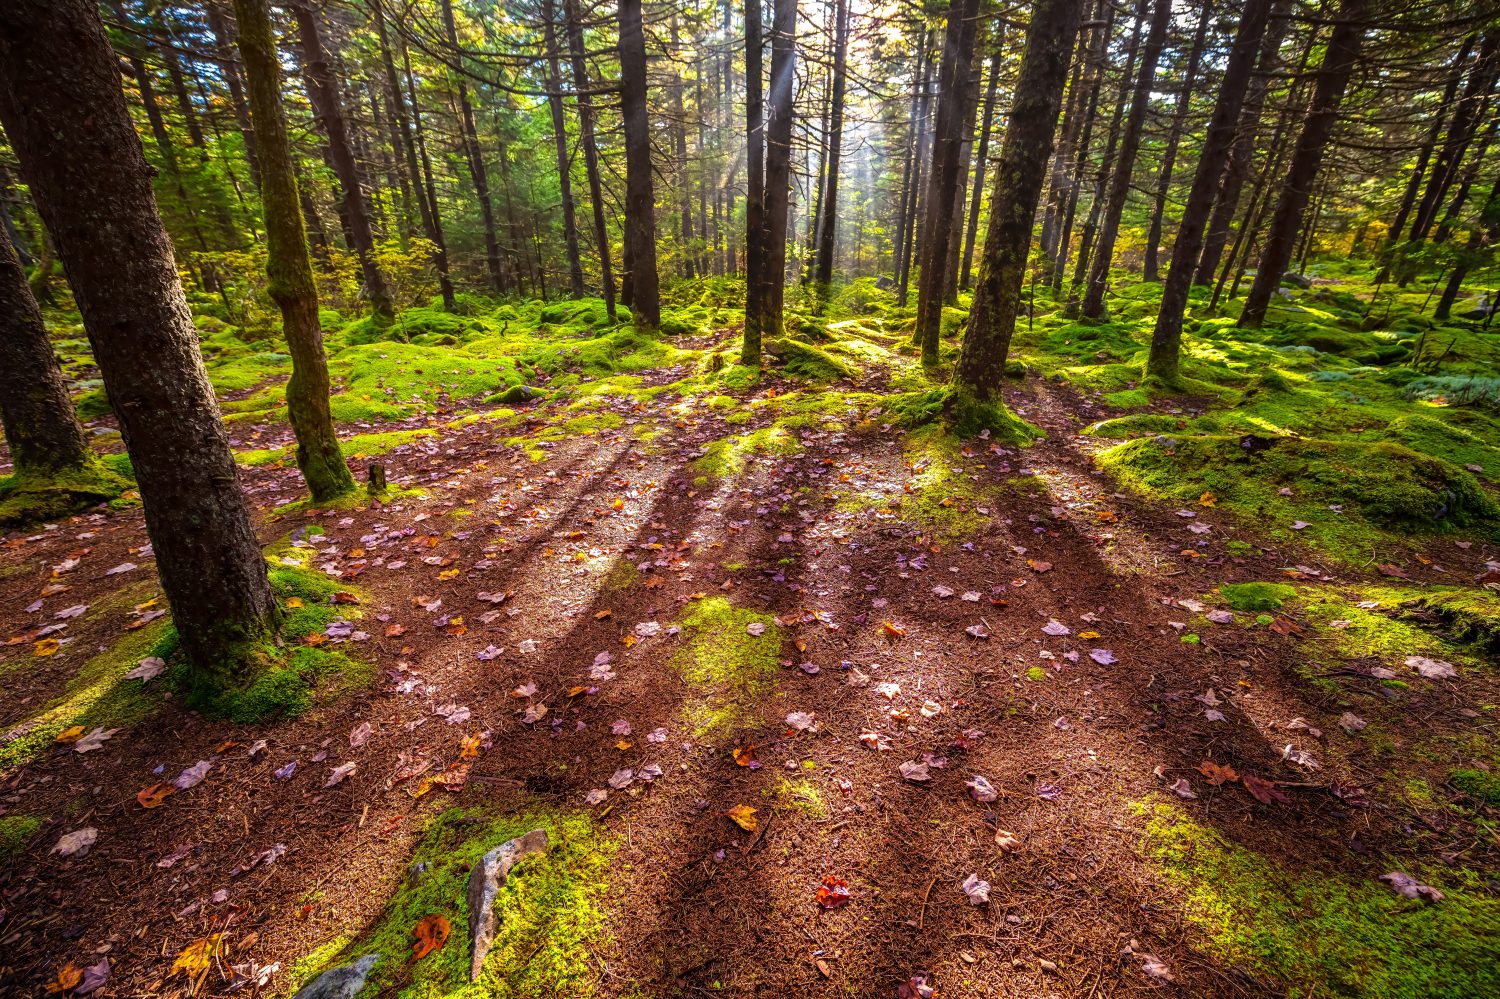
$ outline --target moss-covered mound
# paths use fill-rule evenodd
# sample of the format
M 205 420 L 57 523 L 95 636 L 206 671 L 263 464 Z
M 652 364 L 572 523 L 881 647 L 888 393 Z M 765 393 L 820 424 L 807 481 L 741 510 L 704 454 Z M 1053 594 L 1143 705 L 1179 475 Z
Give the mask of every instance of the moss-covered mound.
M 118 499 L 134 485 L 128 477 L 128 460 L 121 455 L 119 459 L 91 460 L 82 469 L 56 475 L 44 476 L 21 474 L 0 478 L 0 530 L 65 517 L 93 505 Z
M 1432 531 L 1458 525 L 1494 532 L 1500 520 L 1500 509 L 1470 473 L 1450 463 L 1395 444 L 1248 435 L 1161 436 L 1126 442 L 1098 455 L 1098 463 L 1125 483 L 1147 494 L 1176 501 L 1192 501 L 1209 491 L 1234 512 L 1263 519 L 1273 531 L 1300 522 L 1307 527 L 1332 526 L 1331 536 L 1342 534 L 1337 522 L 1352 524 L 1355 518 L 1385 529 Z

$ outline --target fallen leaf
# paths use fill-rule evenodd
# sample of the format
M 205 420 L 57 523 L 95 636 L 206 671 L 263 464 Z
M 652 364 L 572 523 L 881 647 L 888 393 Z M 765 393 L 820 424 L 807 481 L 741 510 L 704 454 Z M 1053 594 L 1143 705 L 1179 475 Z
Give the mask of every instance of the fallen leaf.
M 1388 882 L 1395 891 L 1405 897 L 1412 899 L 1423 899 L 1434 902 L 1440 901 L 1444 898 L 1444 894 L 1436 888 L 1422 884 L 1403 872 L 1397 871 L 1381 875 L 1380 879 Z
M 108 982 L 110 975 L 111 968 L 108 958 L 101 958 L 99 962 L 85 969 L 80 983 L 75 986 L 74 995 L 87 995 L 92 993 Z
M 977 906 L 988 904 L 989 898 L 990 884 L 978 877 L 977 873 L 971 873 L 962 883 L 961 888 L 968 897 L 970 903 Z
M 188 790 L 200 783 L 206 776 L 213 765 L 210 761 L 201 760 L 193 766 L 184 770 L 172 783 L 177 790 Z
M 84 828 L 65 834 L 59 838 L 51 852 L 66 857 L 81 857 L 87 854 L 97 839 L 99 830 L 93 826 Z
M 149 809 L 158 807 L 163 804 L 166 798 L 176 793 L 177 789 L 172 783 L 161 782 L 149 786 L 136 794 L 137 801 L 145 808 Z
M 1239 776 L 1231 765 L 1221 765 L 1212 761 L 1204 760 L 1198 767 L 1199 772 L 1203 774 L 1210 785 L 1219 786 L 1226 782 L 1238 780 Z
M 851 900 L 847 882 L 843 879 L 831 874 L 825 876 L 816 892 L 815 898 L 818 904 L 825 909 L 833 909 L 840 908 Z
M 1277 804 L 1288 805 L 1292 802 L 1290 798 L 1276 783 L 1263 779 L 1253 774 L 1245 773 L 1241 778 L 1243 785 L 1250 794 L 1263 804 Z
M 324 786 L 326 788 L 333 787 L 341 782 L 358 768 L 356 762 L 347 762 L 331 770 Z
M 1011 832 L 1001 829 L 997 829 L 994 837 L 996 845 L 1004 852 L 1011 852 L 1018 851 L 1021 847 L 1021 841 Z
M 931 779 L 928 762 L 906 761 L 899 765 L 899 770 L 903 778 L 915 782 L 924 782 Z
M 906 635 L 906 628 L 889 620 L 882 620 L 881 625 L 882 629 L 887 635 L 895 637 L 901 637 Z
M 755 816 L 757 809 L 747 805 L 736 805 L 723 814 L 746 832 L 754 832 L 759 826 L 758 820 Z
M 998 797 L 998 792 L 987 778 L 975 774 L 965 785 L 970 788 L 970 795 L 977 801 L 986 803 L 995 801 Z
M 412 950 L 412 960 L 419 960 L 443 946 L 450 935 L 451 927 L 449 920 L 444 915 L 434 914 L 423 917 L 415 926 L 413 932 L 415 939 Z
M 223 939 L 224 934 L 216 933 L 189 943 L 177 956 L 172 967 L 170 974 L 174 976 L 180 972 L 191 978 L 195 977 L 208 969 Z
M 73 742 L 74 752 L 85 753 L 103 748 L 103 743 L 111 738 L 117 733 L 119 729 L 105 729 L 101 727 L 95 727 L 92 731 Z
M 56 977 L 46 985 L 45 989 L 48 994 L 62 993 L 72 990 L 79 985 L 83 977 L 83 971 L 70 962 L 58 970 Z

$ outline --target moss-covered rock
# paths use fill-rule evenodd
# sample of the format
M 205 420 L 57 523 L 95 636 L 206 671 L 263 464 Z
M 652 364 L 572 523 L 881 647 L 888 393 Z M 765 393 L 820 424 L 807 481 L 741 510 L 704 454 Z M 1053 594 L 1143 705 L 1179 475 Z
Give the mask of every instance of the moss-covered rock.
M 852 364 L 818 347 L 794 339 L 779 338 L 767 341 L 764 345 L 765 352 L 779 361 L 787 374 L 810 381 L 825 382 L 856 378 L 859 370 Z

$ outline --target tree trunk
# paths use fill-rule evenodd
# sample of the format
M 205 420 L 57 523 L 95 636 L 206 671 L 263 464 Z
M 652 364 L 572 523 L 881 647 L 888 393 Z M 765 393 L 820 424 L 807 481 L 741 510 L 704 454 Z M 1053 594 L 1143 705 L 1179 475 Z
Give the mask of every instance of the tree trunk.
M 1443 126 L 1463 79 L 1465 65 L 1477 36 L 1470 32 L 1461 44 L 1428 132 L 1419 150 L 1396 214 L 1387 233 L 1385 247 L 1387 252 L 1399 244 L 1411 212 L 1415 206 L 1428 165 L 1442 135 Z M 1389 272 L 1384 265 L 1378 274 L 1376 284 L 1384 283 Z
M 684 80 L 675 65 L 681 43 L 678 19 L 675 11 L 670 18 L 670 43 L 674 65 L 673 79 L 671 88 L 674 142 L 681 201 L 680 206 L 680 261 L 682 274 L 691 280 L 696 274 L 693 246 L 694 239 L 692 218 L 691 173 L 688 167 L 687 148 L 687 125 L 683 101 Z
M 334 430 L 330 408 L 330 382 L 318 312 L 318 298 L 299 200 L 285 118 L 281 106 L 281 71 L 267 0 L 234 0 L 239 45 L 248 86 L 257 152 L 262 171 L 262 202 L 267 241 L 268 293 L 280 310 L 293 369 L 286 391 L 290 419 L 297 441 L 297 461 L 315 502 L 321 503 L 356 488 Z
M 1216 190 L 1214 204 L 1192 283 L 1204 286 L 1213 282 L 1239 206 L 1244 185 L 1250 174 L 1263 109 L 1271 79 L 1280 65 L 1279 51 L 1287 28 L 1287 19 L 1283 16 L 1288 5 L 1287 0 L 1275 0 L 1259 54 L 1255 72 L 1249 83 L 1232 147 Z M 1316 33 L 1310 31 L 1292 78 L 1300 81 L 1310 59 Z M 1284 107 L 1279 113 L 1271 147 L 1278 150 L 1289 119 L 1289 109 Z
M 746 260 L 746 315 L 741 356 L 741 363 L 756 367 L 760 367 L 764 304 L 765 244 L 763 239 L 765 203 L 764 172 L 765 140 L 763 94 L 763 53 L 762 0 L 745 0 L 746 65 L 747 185 L 745 256 Z
M 1459 166 L 1478 126 L 1481 112 L 1500 68 L 1500 29 L 1490 29 L 1484 36 L 1468 82 L 1456 108 L 1449 129 L 1439 153 L 1422 199 L 1418 205 L 1410 236 L 1411 240 L 1417 242 L 1424 240 L 1435 221 L 1438 208 L 1456 177 Z
M 998 29 L 990 62 L 990 68 L 983 113 L 979 125 L 979 138 L 974 167 L 974 177 L 959 279 L 961 288 L 966 291 L 971 287 L 973 254 L 976 240 L 986 172 L 990 136 L 992 132 L 999 74 L 1004 39 L 1003 28 Z
M 928 188 L 927 224 L 922 241 L 923 258 L 919 277 L 918 304 L 914 341 L 921 346 L 923 366 L 933 367 L 939 363 L 940 333 L 946 265 L 955 233 L 951 218 L 960 193 L 959 168 L 965 116 L 964 100 L 974 45 L 978 0 L 952 0 L 947 16 L 947 26 L 939 87 L 940 100 L 934 132 L 933 163 Z
M 1088 163 L 1093 129 L 1098 117 L 1098 105 L 1107 64 L 1109 42 L 1114 23 L 1115 7 L 1111 0 L 1099 0 L 1104 10 L 1104 19 L 1096 29 L 1093 57 L 1090 61 L 1088 97 L 1080 126 L 1080 134 L 1072 149 L 1073 168 L 1071 174 L 1065 177 L 1059 208 L 1059 217 L 1056 248 L 1051 261 L 1051 272 L 1047 279 L 1055 295 L 1061 293 L 1064 274 L 1071 251 L 1072 234 L 1079 195 Z
M 928 71 L 926 37 L 924 33 L 918 52 L 918 59 L 913 78 L 913 92 L 899 193 L 899 199 L 893 246 L 893 271 L 900 273 L 906 255 L 905 248 L 908 217 L 913 208 L 915 181 L 916 159 L 919 143 L 919 133 L 922 126 L 920 96 L 926 86 L 926 75 Z
M 586 67 L 582 24 L 578 9 L 578 0 L 563 0 L 574 86 L 579 117 L 579 143 L 583 149 L 594 223 L 596 247 L 600 260 L 602 290 L 610 322 L 616 319 L 616 294 L 611 258 L 611 243 L 605 219 L 601 179 L 595 135 L 592 99 L 588 93 L 589 81 Z
M 74 412 L 68 388 L 36 302 L 8 233 L 0 228 L 0 417 L 17 478 L 46 478 L 83 468 L 90 458 L 89 446 Z
M 1142 53 L 1135 89 L 1100 222 L 1097 243 L 1081 309 L 1082 316 L 1099 320 L 1106 317 L 1105 296 L 1119 224 L 1130 189 L 1130 182 L 1154 83 L 1156 66 L 1164 45 L 1173 0 L 1157 0 Z
M 478 139 L 473 110 L 463 76 L 455 72 L 452 76 L 460 112 L 465 158 L 480 207 L 486 253 L 486 263 L 491 291 L 497 295 L 505 289 L 501 271 L 500 251 L 487 173 Z M 461 57 L 451 0 L 441 0 L 441 11 L 448 44 L 455 60 Z
M 1122 125 L 1140 52 L 1142 26 L 1145 22 L 1149 0 L 1140 0 L 1133 22 L 1127 53 L 1125 69 L 1120 78 L 1120 83 L 1103 154 L 1100 159 L 1094 182 L 1089 213 L 1080 239 L 1079 250 L 1070 287 L 1066 314 L 1076 316 L 1080 306 L 1081 292 L 1092 261 L 1106 197 L 1106 188 L 1120 141 Z
M 548 65 L 549 104 L 553 129 L 560 189 L 560 197 L 563 216 L 565 244 L 569 267 L 570 292 L 573 298 L 581 298 L 585 293 L 577 230 L 576 211 L 572 190 L 570 161 L 568 153 L 561 85 L 560 58 L 556 35 L 556 10 L 554 0 L 543 0 L 544 34 Z
M 1160 246 L 1167 202 L 1176 158 L 1191 100 L 1213 7 L 1211 0 L 1201 0 L 1202 9 L 1186 59 L 1181 87 L 1175 105 L 1166 145 L 1163 151 L 1152 213 L 1150 219 L 1143 259 L 1142 282 L 1156 282 L 1160 280 L 1159 269 Z
M 377 320 L 388 323 L 395 315 L 383 273 L 374 257 L 375 248 L 366 205 L 337 89 L 320 36 L 315 12 L 307 2 L 297 2 L 292 8 L 298 27 L 302 52 L 302 67 L 310 103 L 324 130 L 331 162 L 343 191 L 343 215 L 359 262 L 367 296 Z
M 850 20 L 849 0 L 837 0 L 831 106 L 827 141 L 828 147 L 827 161 L 824 171 L 825 178 L 819 214 L 819 225 L 814 270 L 814 282 L 817 288 L 817 301 L 826 302 L 832 280 L 838 223 L 839 174 L 842 151 L 847 52 Z
M 231 105 L 241 133 L 252 184 L 258 189 L 260 185 L 259 163 L 254 151 L 253 129 L 239 71 L 231 52 L 232 31 L 218 8 L 209 3 L 206 7 L 208 25 L 214 40 L 215 56 L 230 96 Z
M 1433 317 L 1440 321 L 1449 319 L 1452 307 L 1461 291 L 1463 284 L 1483 249 L 1500 241 L 1500 176 L 1495 177 L 1490 192 L 1473 226 L 1467 245 L 1456 261 Z
M 1239 326 L 1260 327 L 1269 305 L 1292 258 L 1295 241 L 1332 132 L 1338 118 L 1340 102 L 1359 57 L 1368 0 L 1341 0 L 1337 19 L 1323 56 L 1308 114 L 1296 144 L 1253 283 L 1242 310 Z
M 794 117 L 796 0 L 774 0 L 771 45 L 770 88 L 766 134 L 764 291 L 762 313 L 762 329 L 778 338 L 782 333 L 790 204 L 792 127 Z
M 387 78 L 387 87 L 409 180 L 414 192 L 425 236 L 434 244 L 433 262 L 445 311 L 456 312 L 457 304 L 451 279 L 445 239 L 430 177 L 430 163 L 426 172 L 428 176 L 426 181 L 418 159 L 418 143 L 413 133 L 413 123 L 420 132 L 420 111 L 413 96 L 409 115 L 407 104 L 407 93 L 396 68 L 387 30 L 384 9 L 377 4 L 374 10 L 374 17 L 383 68 Z
M 630 306 L 637 326 L 654 331 L 660 327 L 660 298 L 657 265 L 650 130 L 647 103 L 647 64 L 641 0 L 621 0 L 619 7 L 619 56 L 621 64 L 621 96 L 626 159 L 626 190 L 624 232 L 625 265 L 631 292 Z
M 1227 58 L 1219 92 L 1174 243 L 1170 266 L 1162 291 L 1162 301 L 1153 335 L 1146 369 L 1147 375 L 1170 384 L 1178 381 L 1182 324 L 1192 277 L 1202 246 L 1203 230 L 1213 204 L 1215 186 L 1227 160 L 1255 59 L 1267 26 L 1272 0 L 1246 0 L 1235 36 Z
M 9 0 L 0 6 L 0 118 L 62 258 L 136 474 L 158 569 L 183 649 L 199 681 L 243 680 L 249 670 L 246 645 L 266 642 L 279 616 L 220 414 L 200 354 L 196 333 L 151 187 L 151 173 L 123 98 L 117 63 L 92 0 Z
M 1050 156 L 1069 67 L 1084 0 L 1039 0 L 1032 11 L 1025 50 L 995 176 L 990 218 L 967 330 L 953 380 L 957 391 L 983 404 L 998 403 L 1007 353 L 1021 304 L 1021 293 L 1037 208 Z
M 930 117 L 933 62 L 929 54 L 917 99 L 916 112 L 917 129 L 914 141 L 913 167 L 910 173 L 909 206 L 904 214 L 903 251 L 899 260 L 898 303 L 903 309 L 907 304 L 912 263 L 914 258 L 917 235 L 923 228 L 924 206 L 921 196 L 927 174 L 931 121 Z M 931 47 L 924 35 L 923 46 Z

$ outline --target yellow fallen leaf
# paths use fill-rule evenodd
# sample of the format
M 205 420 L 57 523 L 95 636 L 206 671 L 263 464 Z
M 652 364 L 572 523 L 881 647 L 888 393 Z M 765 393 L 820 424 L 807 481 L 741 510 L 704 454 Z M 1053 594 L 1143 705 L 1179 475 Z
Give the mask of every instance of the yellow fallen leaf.
M 1199 496 L 1199 501 L 1202 506 L 1209 507 L 1215 507 L 1218 497 L 1212 491 L 1205 491 Z
M 286 608 L 293 609 L 305 607 L 305 602 L 299 597 L 293 596 L 286 599 Z
M 78 741 L 86 731 L 85 726 L 79 725 L 75 725 L 64 730 L 57 735 L 55 741 L 59 743 L 68 744 Z
M 181 972 L 194 978 L 208 968 L 224 936 L 221 932 L 190 942 L 177 956 L 171 971 L 172 976 Z
M 757 809 L 746 805 L 736 805 L 723 814 L 747 832 L 754 832 L 758 827 L 758 820 L 755 816 Z
M 54 638 L 45 638 L 34 643 L 34 657 L 44 657 L 53 655 L 59 650 L 61 642 Z

